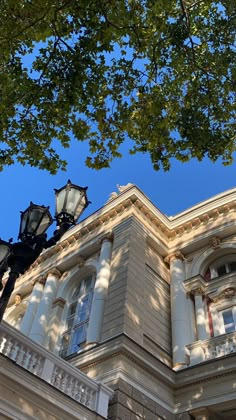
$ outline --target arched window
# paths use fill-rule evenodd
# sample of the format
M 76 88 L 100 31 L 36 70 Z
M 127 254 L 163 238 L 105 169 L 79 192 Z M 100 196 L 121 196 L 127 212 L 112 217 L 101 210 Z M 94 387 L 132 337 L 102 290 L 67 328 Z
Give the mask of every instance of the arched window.
M 75 291 L 72 296 L 69 306 L 66 324 L 66 330 L 62 337 L 62 342 L 60 354 L 61 357 L 65 357 L 74 353 L 77 353 L 80 349 L 81 344 L 85 342 L 92 300 L 94 286 L 95 276 L 94 274 L 91 274 L 82 279 L 78 287 Z
M 226 256 L 217 260 L 209 266 L 205 272 L 204 277 L 206 281 L 208 281 L 214 278 L 218 277 L 234 272 L 236 272 L 236 256 Z
M 235 272 L 236 270 L 236 263 L 234 260 L 233 262 L 225 263 L 219 266 L 217 269 L 218 276 L 221 276 L 228 273 Z

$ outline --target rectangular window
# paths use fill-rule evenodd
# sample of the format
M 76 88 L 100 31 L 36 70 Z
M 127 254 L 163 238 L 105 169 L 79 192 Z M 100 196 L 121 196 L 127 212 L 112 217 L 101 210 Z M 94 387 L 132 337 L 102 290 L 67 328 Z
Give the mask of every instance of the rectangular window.
M 228 310 L 222 311 L 222 315 L 224 324 L 225 333 L 230 333 L 235 331 L 235 322 L 234 318 L 233 309 L 226 309 Z

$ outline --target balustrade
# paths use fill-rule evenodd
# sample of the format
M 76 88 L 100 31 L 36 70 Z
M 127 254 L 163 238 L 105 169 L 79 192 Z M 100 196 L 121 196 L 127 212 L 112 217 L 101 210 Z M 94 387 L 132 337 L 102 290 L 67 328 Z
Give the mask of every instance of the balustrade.
M 187 346 L 186 346 L 190 359 L 190 365 L 194 365 L 207 360 L 211 360 L 220 357 L 228 355 L 232 353 L 236 352 L 236 332 L 233 332 L 215 337 L 205 340 L 200 340 L 193 343 Z
M 105 386 L 94 381 L 64 360 L 43 348 L 43 347 L 29 339 L 21 333 L 7 324 L 3 322 L 0 327 L 0 353 L 14 361 L 15 363 L 49 383 L 54 387 L 67 395 L 74 400 L 105 417 L 107 416 L 108 403 L 113 391 Z

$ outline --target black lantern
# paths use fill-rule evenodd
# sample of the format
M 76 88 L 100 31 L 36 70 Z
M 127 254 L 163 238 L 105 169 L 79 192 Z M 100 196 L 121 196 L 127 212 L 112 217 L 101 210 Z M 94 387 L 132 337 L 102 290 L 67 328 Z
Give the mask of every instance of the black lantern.
M 37 236 L 43 235 L 51 224 L 53 223 L 53 219 L 49 211 L 49 207 L 41 206 L 37 205 L 31 202 L 29 207 L 23 212 L 21 212 L 21 218 L 20 229 L 18 238 L 22 241 L 35 238 Z
M 11 250 L 11 246 L 9 242 L 4 241 L 0 239 L 0 267 L 1 265 L 6 259 L 9 255 Z
M 19 275 L 24 273 L 38 257 L 43 249 L 49 248 L 57 243 L 63 235 L 77 220 L 89 203 L 86 192 L 88 187 L 83 188 L 75 185 L 68 181 L 67 185 L 56 191 L 56 218 L 58 227 L 51 238 L 47 241 L 46 231 L 53 222 L 53 219 L 49 211 L 49 207 L 41 206 L 35 204 L 31 202 L 29 207 L 23 212 L 21 212 L 21 218 L 19 236 L 20 242 L 11 244 L 0 239 L 0 290 L 2 289 L 1 284 L 1 280 L 5 272 L 9 270 L 8 278 L 0 298 L 0 323 L 11 295 L 14 289 L 15 283 Z
M 69 179 L 65 186 L 58 190 L 55 189 L 56 197 L 56 212 L 55 217 L 59 226 L 65 223 L 75 224 L 78 219 L 82 213 L 89 204 L 87 196 L 87 187 L 82 187 L 72 184 Z

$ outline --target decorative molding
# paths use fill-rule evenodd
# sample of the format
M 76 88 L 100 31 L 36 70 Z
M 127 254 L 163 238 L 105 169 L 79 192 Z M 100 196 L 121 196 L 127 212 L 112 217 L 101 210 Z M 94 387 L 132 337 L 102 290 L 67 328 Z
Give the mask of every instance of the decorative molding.
M 79 370 L 85 373 L 87 373 L 89 369 L 93 368 L 109 360 L 119 357 L 124 357 L 133 363 L 144 371 L 151 375 L 152 377 L 160 380 L 160 373 L 151 368 L 140 359 L 139 359 L 127 350 L 118 350 L 106 356 L 84 365 L 80 367 L 79 366 Z M 165 384 L 165 381 L 169 386 L 169 381 L 165 379 L 164 375 L 163 374 L 162 380 Z M 168 365 L 166 367 L 169 369 Z M 93 349 L 92 347 L 91 350 Z

